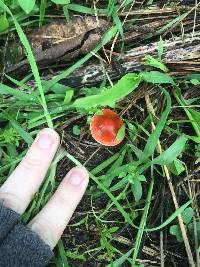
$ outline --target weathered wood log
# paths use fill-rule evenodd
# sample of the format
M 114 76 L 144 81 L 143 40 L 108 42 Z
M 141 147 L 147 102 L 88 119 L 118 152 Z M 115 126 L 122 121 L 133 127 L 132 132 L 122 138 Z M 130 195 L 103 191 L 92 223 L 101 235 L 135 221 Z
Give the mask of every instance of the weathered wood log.
M 113 51 L 112 58 L 112 65 L 107 65 L 107 69 L 104 68 L 102 64 L 98 61 L 93 60 L 82 66 L 69 76 L 62 80 L 61 79 L 61 83 L 73 87 L 91 86 L 102 82 L 105 76 L 105 70 L 112 81 L 118 79 L 126 73 L 131 72 L 140 72 L 149 67 L 144 66 L 144 59 L 146 55 L 157 57 L 157 51 L 159 42 L 152 42 L 151 44 L 136 47 L 127 51 L 122 54 L 114 53 Z M 192 73 L 200 73 L 200 31 L 197 31 L 193 37 L 191 34 L 184 35 L 184 41 L 181 36 L 173 38 L 164 41 L 164 45 L 163 61 L 169 69 L 172 75 L 182 75 Z M 52 78 L 52 74 L 48 75 L 47 76 L 45 72 L 45 81 Z M 61 72 L 54 72 L 53 75 L 57 75 Z
M 70 26 L 69 24 L 68 26 L 65 20 L 53 22 L 38 29 L 27 32 L 27 36 L 28 38 L 37 63 L 40 69 L 47 66 L 51 67 L 54 64 L 64 63 L 74 59 L 90 51 L 100 40 L 102 36 L 111 24 L 111 23 L 102 17 L 98 18 L 91 16 L 73 16 Z M 158 35 L 169 32 L 170 28 L 163 29 L 163 27 L 179 16 L 179 13 L 189 12 L 192 7 L 179 6 L 178 9 L 165 7 L 161 8 L 157 6 L 153 6 L 152 8 L 135 10 L 131 11 L 124 25 L 124 37 L 123 39 L 119 37 L 116 41 L 116 44 L 124 43 L 132 46 L 144 41 Z M 22 45 L 18 42 L 8 42 L 8 45 L 4 47 L 0 47 L 0 72 L 15 74 L 23 73 L 29 69 L 29 63 L 25 56 L 25 52 Z M 194 25 L 194 13 L 191 12 L 175 26 L 171 26 L 171 33 L 177 35 L 183 33 L 192 32 Z M 198 11 L 195 22 L 195 28 L 198 32 L 200 28 L 200 16 Z M 127 14 L 125 13 L 120 15 L 124 16 Z

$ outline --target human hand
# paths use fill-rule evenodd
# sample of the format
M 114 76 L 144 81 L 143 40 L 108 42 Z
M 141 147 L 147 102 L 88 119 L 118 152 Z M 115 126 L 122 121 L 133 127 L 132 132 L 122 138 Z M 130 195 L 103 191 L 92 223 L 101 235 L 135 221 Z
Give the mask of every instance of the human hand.
M 60 141 L 58 134 L 54 130 L 48 129 L 43 129 L 38 135 L 22 161 L 6 181 L 0 188 L 0 201 L 5 206 L 13 210 L 21 215 L 24 213 L 34 195 L 38 190 L 43 180 L 53 158 L 58 148 Z M 60 184 L 55 193 L 41 211 L 29 222 L 28 227 L 34 232 L 38 234 L 41 239 L 53 249 L 56 245 L 62 234 L 74 211 L 81 199 L 86 189 L 88 182 L 88 173 L 84 168 L 76 167 L 71 169 Z

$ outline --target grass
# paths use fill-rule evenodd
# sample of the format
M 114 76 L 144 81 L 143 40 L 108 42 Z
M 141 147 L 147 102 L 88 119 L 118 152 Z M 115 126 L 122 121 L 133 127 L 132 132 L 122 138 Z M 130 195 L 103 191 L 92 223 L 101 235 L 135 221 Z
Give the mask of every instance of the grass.
M 33 4 L 26 6 L 26 1 L 21 0 L 18 5 L 13 6 L 11 1 L 0 1 L 1 18 L 4 23 L 0 31 L 4 33 L 11 32 L 15 29 L 26 52 L 31 68 L 32 76 L 23 77 L 20 81 L 11 76 L 9 83 L 0 85 L 0 122 L 2 126 L 0 132 L 0 146 L 2 155 L 0 171 L 0 185 L 4 182 L 8 174 L 12 172 L 25 154 L 27 149 L 40 129 L 47 126 L 57 130 L 76 115 L 83 115 L 83 120 L 76 121 L 79 132 L 70 126 L 61 132 L 63 143 L 50 168 L 46 179 L 23 217 L 24 222 L 28 222 L 44 205 L 58 186 L 59 170 L 64 167 L 61 178 L 72 165 L 84 165 L 89 169 L 91 179 L 82 208 L 75 213 L 75 218 L 68 227 L 66 233 L 59 242 L 53 264 L 57 266 L 75 266 L 74 264 L 92 263 L 94 257 L 101 266 L 144 266 L 141 260 L 145 259 L 144 244 L 151 247 L 152 243 L 160 248 L 160 266 L 164 260 L 171 261 L 166 251 L 173 257 L 173 249 L 162 240 L 164 234 L 169 243 L 174 242 L 183 258 L 187 254 L 188 264 L 194 266 L 199 264 L 199 231 L 200 220 L 198 210 L 198 164 L 200 156 L 200 126 L 199 95 L 184 97 L 191 87 L 198 90 L 200 82 L 200 75 L 196 74 L 195 78 L 190 76 L 172 77 L 163 60 L 163 39 L 159 37 L 158 56 L 147 55 L 144 63 L 145 71 L 138 73 L 131 73 L 124 75 L 112 86 L 108 80 L 100 86 L 96 85 L 91 92 L 88 88 L 68 88 L 61 84 L 61 80 L 92 59 L 102 48 L 110 43 L 116 35 L 124 36 L 123 12 L 129 12 L 134 1 L 124 1 L 118 5 L 112 0 L 105 5 L 98 7 L 94 4 L 61 1 L 29 1 Z M 42 81 L 34 56 L 23 29 L 25 25 L 42 25 L 46 23 L 46 18 L 56 7 L 70 24 L 71 12 L 108 16 L 112 23 L 109 29 L 95 48 L 59 74 L 48 81 Z M 122 114 L 126 125 L 126 138 L 122 145 L 113 149 L 98 147 L 90 136 L 88 121 L 93 114 L 105 106 L 109 106 Z M 195 7 L 190 10 L 178 15 L 158 31 L 158 35 L 164 34 L 176 24 L 186 18 Z M 138 101 L 139 107 L 130 99 L 134 92 L 154 87 L 156 94 L 150 95 L 147 90 L 144 98 Z M 88 156 L 83 160 L 75 148 L 69 150 L 66 135 L 70 136 L 71 140 Z M 37 88 L 28 94 L 30 87 L 27 83 L 31 78 L 35 80 Z M 76 233 L 77 229 L 82 232 L 86 242 L 80 241 Z M 186 212 L 192 210 L 189 220 L 185 219 Z M 151 35 L 144 41 L 150 42 Z M 26 92 L 18 89 L 23 87 Z M 95 235 L 90 237 L 90 231 Z M 173 261 L 178 261 L 175 256 Z M 92 149 L 88 145 L 92 143 Z M 85 148 L 89 147 L 89 153 Z

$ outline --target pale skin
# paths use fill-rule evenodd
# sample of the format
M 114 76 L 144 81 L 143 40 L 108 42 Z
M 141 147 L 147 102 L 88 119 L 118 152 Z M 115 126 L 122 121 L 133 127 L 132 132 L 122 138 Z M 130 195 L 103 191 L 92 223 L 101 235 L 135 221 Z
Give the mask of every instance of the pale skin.
M 53 129 L 43 129 L 37 136 L 24 158 L 18 166 L 6 181 L 0 188 L 0 202 L 3 202 L 3 205 L 12 209 L 22 215 L 25 211 L 34 195 L 38 190 L 44 179 L 47 171 L 55 155 L 60 143 L 59 135 Z M 43 241 L 53 249 L 56 245 L 68 223 L 74 211 L 81 199 L 85 191 L 88 184 L 88 172 L 83 168 L 79 167 L 75 167 L 70 170 L 62 181 L 54 194 L 41 211 L 26 225 L 39 235 Z

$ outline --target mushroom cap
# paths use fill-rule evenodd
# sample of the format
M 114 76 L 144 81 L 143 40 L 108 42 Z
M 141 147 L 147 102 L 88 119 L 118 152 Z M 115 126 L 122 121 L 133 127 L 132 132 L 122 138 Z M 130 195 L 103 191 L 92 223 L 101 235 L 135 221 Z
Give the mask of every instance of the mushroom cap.
M 108 146 L 114 146 L 120 143 L 123 139 L 119 140 L 116 138 L 119 130 L 122 127 L 123 123 L 122 119 L 113 111 L 107 108 L 102 110 L 103 114 L 99 115 L 95 114 L 92 119 L 90 124 L 90 128 L 92 136 L 97 142 L 103 145 Z

